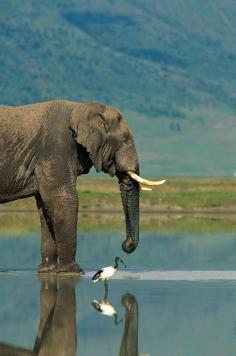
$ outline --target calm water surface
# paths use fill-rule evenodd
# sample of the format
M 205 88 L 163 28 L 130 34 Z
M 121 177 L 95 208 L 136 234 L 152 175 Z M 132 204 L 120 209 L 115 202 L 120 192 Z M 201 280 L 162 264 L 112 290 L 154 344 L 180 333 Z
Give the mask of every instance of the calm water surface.
M 235 355 L 236 349 L 236 273 L 231 271 L 236 271 L 236 233 L 207 234 L 203 233 L 181 233 L 161 234 L 157 232 L 141 234 L 139 247 L 133 255 L 126 256 L 121 252 L 120 245 L 124 237 L 122 233 L 112 232 L 81 233 L 78 242 L 78 260 L 88 273 L 84 278 L 47 276 L 38 278 L 36 268 L 40 261 L 39 234 L 11 236 L 0 235 L 0 313 L 0 355 L 89 355 L 110 355 L 150 355 L 154 356 L 163 355 L 208 355 Z M 123 257 L 128 267 L 127 271 L 118 273 L 109 283 L 107 296 L 102 283 L 92 283 L 89 276 L 101 266 L 113 264 L 115 255 Z M 104 316 L 91 305 L 93 300 L 114 308 L 117 316 Z M 175 280 L 176 272 L 179 277 Z

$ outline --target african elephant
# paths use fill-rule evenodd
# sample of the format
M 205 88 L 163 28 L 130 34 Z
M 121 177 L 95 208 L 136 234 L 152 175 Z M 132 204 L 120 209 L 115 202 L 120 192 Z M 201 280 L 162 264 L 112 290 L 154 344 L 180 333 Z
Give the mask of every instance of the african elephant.
M 39 273 L 48 272 L 62 272 L 83 273 L 82 268 L 75 262 L 78 203 L 76 184 L 77 176 L 88 173 L 91 167 L 95 167 L 97 172 L 105 172 L 112 176 L 116 175 L 119 182 L 126 223 L 126 239 L 121 246 L 126 253 L 134 251 L 138 244 L 139 238 L 139 183 L 152 184 L 138 176 L 139 170 L 139 164 L 133 137 L 121 113 L 116 108 L 96 103 L 77 103 L 64 100 L 57 100 L 47 102 L 15 107 L 5 106 L 0 106 L 0 203 L 32 196 L 35 196 L 41 223 L 41 263 L 38 269 Z M 164 181 L 153 183 L 158 185 Z

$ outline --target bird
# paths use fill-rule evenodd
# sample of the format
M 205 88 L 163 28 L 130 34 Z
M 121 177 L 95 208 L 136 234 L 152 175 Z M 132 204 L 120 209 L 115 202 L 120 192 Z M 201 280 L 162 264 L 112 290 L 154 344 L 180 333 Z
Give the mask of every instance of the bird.
M 112 266 L 110 266 L 104 267 L 100 269 L 96 272 L 92 278 L 92 279 L 94 283 L 98 281 L 102 281 L 106 284 L 108 279 L 109 280 L 112 277 L 117 270 L 118 268 L 118 261 L 119 261 L 124 264 L 124 265 L 126 269 L 126 265 L 124 262 L 119 256 L 115 257 L 115 263 L 114 267 Z

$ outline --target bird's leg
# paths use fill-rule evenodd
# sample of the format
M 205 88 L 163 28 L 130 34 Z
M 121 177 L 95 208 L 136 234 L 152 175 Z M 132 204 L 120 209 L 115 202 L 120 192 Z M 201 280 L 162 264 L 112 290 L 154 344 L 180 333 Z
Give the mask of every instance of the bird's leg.
M 122 317 L 119 321 L 118 318 L 118 314 L 113 315 L 115 316 L 114 323 L 116 326 L 120 324 L 122 321 L 123 323 L 123 319 Z
M 106 278 L 104 281 L 105 292 L 104 297 L 104 301 L 107 301 L 108 297 L 108 284 Z

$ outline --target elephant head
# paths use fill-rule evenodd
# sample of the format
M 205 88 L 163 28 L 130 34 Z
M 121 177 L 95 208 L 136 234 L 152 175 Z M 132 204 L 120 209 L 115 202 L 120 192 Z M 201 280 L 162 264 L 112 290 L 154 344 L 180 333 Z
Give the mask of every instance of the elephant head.
M 89 157 L 90 165 L 94 165 L 98 173 L 102 171 L 112 176 L 116 175 L 119 182 L 123 207 L 126 221 L 126 239 L 121 246 L 126 253 L 132 253 L 137 247 L 139 240 L 139 200 L 140 184 L 144 184 L 149 185 L 150 181 L 144 180 L 138 176 L 139 172 L 139 167 L 138 158 L 133 137 L 121 112 L 112 107 L 94 103 L 89 104 L 77 104 L 72 111 L 72 116 L 70 126 L 73 132 L 73 136 L 82 149 L 85 149 Z M 151 183 L 160 184 L 165 181 Z

